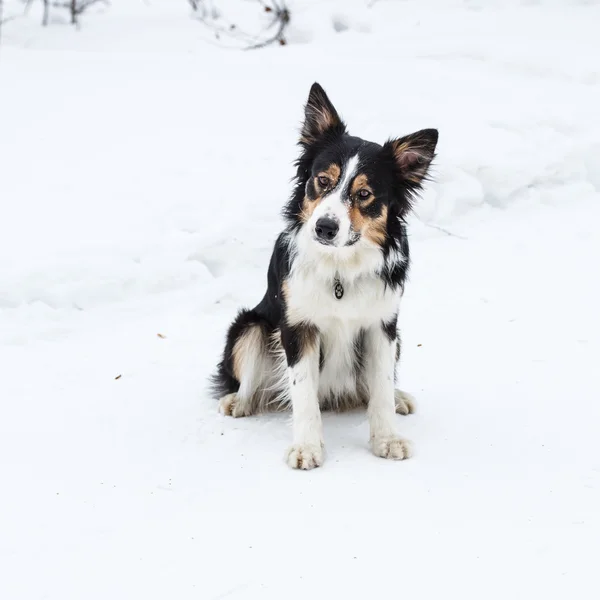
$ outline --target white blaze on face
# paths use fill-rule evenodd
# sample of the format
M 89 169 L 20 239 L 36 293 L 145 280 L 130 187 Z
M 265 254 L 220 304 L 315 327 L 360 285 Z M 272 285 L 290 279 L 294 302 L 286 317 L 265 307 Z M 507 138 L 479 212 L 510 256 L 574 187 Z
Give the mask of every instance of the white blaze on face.
M 341 247 L 346 245 L 350 241 L 351 233 L 351 223 L 349 215 L 350 201 L 348 194 L 351 181 L 356 175 L 359 160 L 357 153 L 344 165 L 342 175 L 338 184 L 334 190 L 328 194 L 314 211 L 308 224 L 310 231 L 314 233 L 315 226 L 319 218 L 325 217 L 330 218 L 337 222 L 339 226 L 339 231 L 333 242 L 334 247 Z

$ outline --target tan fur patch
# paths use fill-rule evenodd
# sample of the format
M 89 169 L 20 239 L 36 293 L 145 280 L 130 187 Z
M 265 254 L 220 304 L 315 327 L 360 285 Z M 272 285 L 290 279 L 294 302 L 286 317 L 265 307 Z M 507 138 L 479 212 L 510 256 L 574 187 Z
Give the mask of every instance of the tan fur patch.
M 359 207 L 355 205 L 350 210 L 350 217 L 352 224 L 354 230 L 359 232 L 365 237 L 375 244 L 382 245 L 386 239 L 387 223 L 387 218 L 388 214 L 387 207 L 384 206 L 380 215 L 375 218 L 371 218 L 362 214 Z
M 321 201 L 322 197 L 320 196 L 313 200 L 310 200 L 306 195 L 302 202 L 302 210 L 300 216 L 300 220 L 304 223 L 308 221 L 316 208 Z
M 325 176 L 329 178 L 334 187 L 337 183 L 341 174 L 341 169 L 336 163 L 332 163 L 326 170 L 319 172 L 318 176 Z M 318 187 L 318 180 L 317 182 L 316 182 Z
M 247 329 L 239 336 L 234 345 L 232 352 L 232 361 L 234 374 L 238 381 L 242 380 L 243 369 L 247 356 L 251 353 L 252 349 L 259 348 L 263 345 L 262 334 L 260 327 L 256 326 L 252 326 Z
M 341 168 L 333 162 L 328 168 L 318 173 L 318 174 L 314 179 L 314 187 L 319 193 L 316 198 L 312 199 L 305 196 L 302 203 L 302 211 L 300 215 L 301 222 L 307 222 L 316 208 L 322 200 L 322 193 L 328 188 L 325 188 L 319 184 L 318 177 L 323 176 L 327 177 L 330 181 L 330 187 L 334 187 L 337 183 L 341 174 Z
M 404 152 L 408 151 L 411 145 L 407 142 L 405 142 L 401 144 L 396 143 L 394 146 L 394 154 L 397 159 L 401 158 Z
M 425 173 L 423 167 L 418 167 L 418 158 L 423 155 L 423 150 L 409 142 L 404 142 L 403 144 L 394 144 L 394 155 L 397 163 L 403 172 L 405 177 L 411 182 L 417 184 L 421 182 Z
M 294 326 L 299 334 L 302 355 L 309 352 L 313 352 L 317 350 L 318 342 L 318 334 L 319 332 L 316 326 L 308 324 L 302 324 Z
M 354 179 L 351 188 L 351 195 L 356 198 L 361 202 L 361 206 L 365 207 L 371 204 L 375 200 L 375 196 L 373 194 L 373 190 L 370 186 L 367 176 L 363 174 L 358 174 Z M 359 191 L 365 189 L 371 193 L 371 196 L 364 200 L 357 196 Z
M 350 219 L 352 224 L 352 228 L 356 231 L 362 233 L 364 228 L 366 224 L 366 218 L 362 214 L 358 206 L 353 205 L 349 212 Z
M 301 143 L 309 144 L 313 143 L 317 137 L 329 129 L 340 124 L 340 119 L 334 109 L 309 102 L 307 110 L 309 110 L 312 123 L 308 127 L 305 123 L 300 139 Z

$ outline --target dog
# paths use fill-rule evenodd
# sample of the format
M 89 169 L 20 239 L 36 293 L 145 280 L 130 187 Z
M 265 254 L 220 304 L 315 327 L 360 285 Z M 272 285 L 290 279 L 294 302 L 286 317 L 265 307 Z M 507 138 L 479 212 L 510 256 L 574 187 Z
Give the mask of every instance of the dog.
M 223 414 L 238 417 L 253 415 L 270 407 L 292 408 L 293 443 L 286 454 L 286 463 L 294 469 L 311 469 L 322 465 L 324 458 L 321 410 L 339 410 L 366 406 L 370 429 L 370 448 L 376 456 L 398 460 L 410 457 L 410 445 L 396 433 L 395 414 L 414 412 L 413 396 L 395 389 L 396 367 L 400 357 L 400 339 L 397 329 L 398 314 L 409 267 L 409 247 L 405 220 L 428 174 L 439 138 L 437 129 L 425 129 L 380 145 L 351 135 L 321 85 L 313 83 L 305 108 L 293 193 L 283 211 L 286 226 L 275 242 L 268 270 L 267 292 L 256 308 L 240 311 L 228 330 L 222 358 L 211 380 L 212 392 Z

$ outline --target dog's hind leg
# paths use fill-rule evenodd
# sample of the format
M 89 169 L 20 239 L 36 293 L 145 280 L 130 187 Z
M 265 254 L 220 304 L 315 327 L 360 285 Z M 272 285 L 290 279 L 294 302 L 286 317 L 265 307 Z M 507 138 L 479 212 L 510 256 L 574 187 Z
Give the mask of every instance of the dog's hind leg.
M 260 409 L 264 386 L 269 374 L 271 360 L 269 355 L 268 342 L 270 332 L 268 323 L 257 312 L 244 310 L 240 312 L 228 331 L 227 340 L 222 360 L 218 366 L 217 372 L 212 378 L 214 394 L 219 400 L 219 409 L 221 413 L 235 417 L 250 416 Z

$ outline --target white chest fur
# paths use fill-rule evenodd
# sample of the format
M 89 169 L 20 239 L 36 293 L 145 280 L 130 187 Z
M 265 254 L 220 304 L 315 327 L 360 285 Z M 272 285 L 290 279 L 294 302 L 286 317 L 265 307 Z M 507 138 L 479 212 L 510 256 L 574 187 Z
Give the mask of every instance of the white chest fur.
M 335 403 L 344 398 L 352 398 L 357 396 L 356 361 L 355 345 L 361 330 L 374 326 L 379 327 L 383 321 L 389 321 L 398 311 L 400 292 L 386 287 L 380 278 L 372 274 L 360 276 L 350 281 L 339 278 L 344 292 L 341 298 L 336 298 L 334 279 L 322 279 L 302 268 L 296 270 L 288 281 L 286 300 L 288 321 L 292 323 L 308 322 L 317 326 L 320 333 L 322 356 L 324 360 L 318 386 L 318 395 L 321 400 Z
M 359 396 L 356 365 L 356 344 L 362 330 L 381 326 L 381 322 L 388 322 L 398 313 L 401 290 L 388 287 L 378 274 L 384 264 L 381 249 L 361 242 L 351 247 L 337 249 L 331 253 L 309 240 L 306 232 L 302 231 L 292 244 L 293 250 L 292 268 L 285 284 L 286 318 L 289 324 L 306 323 L 313 324 L 319 329 L 320 341 L 323 363 L 318 384 L 318 395 L 321 401 L 342 402 L 344 398 Z M 336 284 L 339 280 L 344 294 L 336 294 Z
M 297 268 L 287 282 L 286 302 L 288 322 L 293 323 L 306 322 L 315 324 L 319 329 L 324 331 L 336 326 L 336 321 L 339 326 L 348 329 L 361 329 L 391 319 L 397 312 L 401 292 L 391 290 L 380 278 L 372 274 L 363 275 L 351 280 L 345 280 L 343 276 L 338 277 L 343 290 L 341 298 L 336 297 L 335 289 L 336 281 L 335 276 L 321 278 L 306 268 Z

